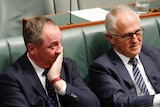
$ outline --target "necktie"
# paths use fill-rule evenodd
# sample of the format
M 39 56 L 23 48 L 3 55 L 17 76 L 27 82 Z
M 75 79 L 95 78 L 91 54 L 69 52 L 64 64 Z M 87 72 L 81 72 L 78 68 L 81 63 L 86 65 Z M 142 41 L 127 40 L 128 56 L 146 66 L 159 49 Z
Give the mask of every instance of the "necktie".
M 131 58 L 129 62 L 130 63 L 133 65 L 133 72 L 134 78 L 136 83 L 140 89 L 145 95 L 149 95 L 149 93 L 143 78 L 137 65 L 137 59 L 135 58 Z
M 46 87 L 48 94 L 48 103 L 49 107 L 58 107 L 56 101 L 55 89 L 53 88 L 49 82 L 48 78 L 47 77 L 48 70 L 45 70 L 43 73 L 44 76 L 45 74 L 46 78 Z

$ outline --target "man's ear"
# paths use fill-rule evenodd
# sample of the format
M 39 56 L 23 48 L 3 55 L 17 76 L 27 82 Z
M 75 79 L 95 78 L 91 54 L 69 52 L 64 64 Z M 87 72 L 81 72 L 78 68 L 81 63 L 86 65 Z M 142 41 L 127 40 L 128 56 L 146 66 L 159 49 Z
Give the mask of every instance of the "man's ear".
M 35 46 L 33 44 L 29 43 L 27 45 L 28 52 L 31 52 L 29 53 L 34 54 Z
M 110 34 L 106 33 L 105 36 L 108 41 L 111 42 L 112 38 L 112 36 Z
M 105 36 L 108 41 L 112 44 L 114 44 L 115 41 L 114 40 L 113 36 L 109 35 L 111 34 L 106 34 Z

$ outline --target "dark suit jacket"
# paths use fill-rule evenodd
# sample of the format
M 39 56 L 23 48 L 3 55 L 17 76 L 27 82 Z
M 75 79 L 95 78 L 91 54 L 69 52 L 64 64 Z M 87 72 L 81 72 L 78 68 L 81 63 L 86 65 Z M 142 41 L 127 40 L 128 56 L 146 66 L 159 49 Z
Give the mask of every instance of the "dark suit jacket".
M 3 107 L 47 107 L 47 96 L 43 87 L 36 73 L 28 59 L 25 52 L 25 54 L 3 72 L 4 73 L 0 75 L 0 102 L 2 106 Z M 64 58 L 63 64 L 62 65 L 61 78 L 62 78 L 67 82 L 67 86 L 66 95 L 62 96 L 59 96 L 62 107 L 88 107 L 89 104 L 90 106 L 91 107 L 99 107 L 99 101 L 98 99 L 85 84 L 80 76 L 75 63 L 74 61 L 70 59 Z
M 153 105 L 153 95 L 145 96 L 137 96 L 136 93 L 136 89 L 132 80 L 127 70 L 123 64 L 123 63 L 119 57 L 112 48 L 109 52 L 104 54 L 98 58 L 92 63 L 90 67 L 89 74 L 91 81 L 91 85 L 93 90 L 99 98 L 101 102 L 103 107 L 135 107 L 147 105 Z M 143 46 L 140 55 L 140 61 L 141 59 L 143 65 L 146 72 L 146 74 L 150 81 L 156 93 L 160 93 L 160 50 L 152 47 L 147 46 Z

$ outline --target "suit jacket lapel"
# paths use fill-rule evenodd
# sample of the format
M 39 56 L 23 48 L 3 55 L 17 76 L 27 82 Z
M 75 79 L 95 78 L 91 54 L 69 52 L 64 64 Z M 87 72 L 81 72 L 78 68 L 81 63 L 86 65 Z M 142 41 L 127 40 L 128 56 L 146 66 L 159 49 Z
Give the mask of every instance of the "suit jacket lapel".
M 21 59 L 21 63 L 24 70 L 24 75 L 27 79 L 32 85 L 35 89 L 43 98 L 47 99 L 46 93 L 37 75 L 33 67 L 27 57 L 27 56 L 26 52 Z M 24 65 L 26 66 L 23 66 Z
M 159 93 L 160 91 L 160 89 L 156 86 L 157 80 L 158 77 L 156 76 L 158 76 L 156 72 L 157 70 L 155 66 L 154 68 L 154 63 L 151 63 L 154 61 L 150 60 L 150 58 L 142 52 L 140 54 L 140 59 L 144 67 L 144 69 L 148 78 L 155 90 L 156 91 L 157 89 Z
M 127 84 L 130 89 L 134 89 L 132 90 L 130 91 L 135 94 L 136 93 L 135 90 L 136 92 L 134 84 L 128 72 L 123 63 L 119 57 L 115 52 L 113 49 L 112 49 L 110 54 L 109 54 L 114 67 L 116 70 L 119 76 L 120 74 L 121 77 Z

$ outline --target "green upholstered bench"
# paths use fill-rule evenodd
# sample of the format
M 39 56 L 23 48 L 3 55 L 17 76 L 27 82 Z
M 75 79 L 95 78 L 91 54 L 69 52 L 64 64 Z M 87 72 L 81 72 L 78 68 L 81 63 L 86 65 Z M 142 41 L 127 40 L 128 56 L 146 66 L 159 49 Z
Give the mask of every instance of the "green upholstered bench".
M 10 61 L 10 53 L 7 41 L 5 40 L 7 39 L 1 39 L 0 42 L 0 73 L 1 73 L 3 69 L 7 67 L 11 62 Z
M 144 29 L 143 44 L 146 44 L 160 48 L 160 17 L 156 17 L 152 18 L 143 18 L 145 19 L 141 20 L 141 24 Z
M 108 41 L 106 40 L 105 35 L 106 32 L 104 24 L 98 24 L 98 25 L 83 27 L 67 29 L 68 30 L 62 30 L 63 36 L 62 43 L 64 47 L 64 56 L 67 57 L 74 59 L 77 62 L 78 68 L 82 77 L 83 77 L 86 83 L 88 82 L 88 68 L 92 61 L 103 53 L 105 52 L 111 47 Z M 0 73 L 8 66 L 12 63 L 20 56 L 25 52 L 26 48 L 25 48 L 22 36 L 19 36 L 15 37 L 9 37 L 4 39 L 0 39 Z M 144 28 L 144 32 L 143 43 L 157 47 L 160 47 L 160 17 L 152 17 L 150 18 L 145 18 L 141 19 L 141 23 L 143 28 Z

